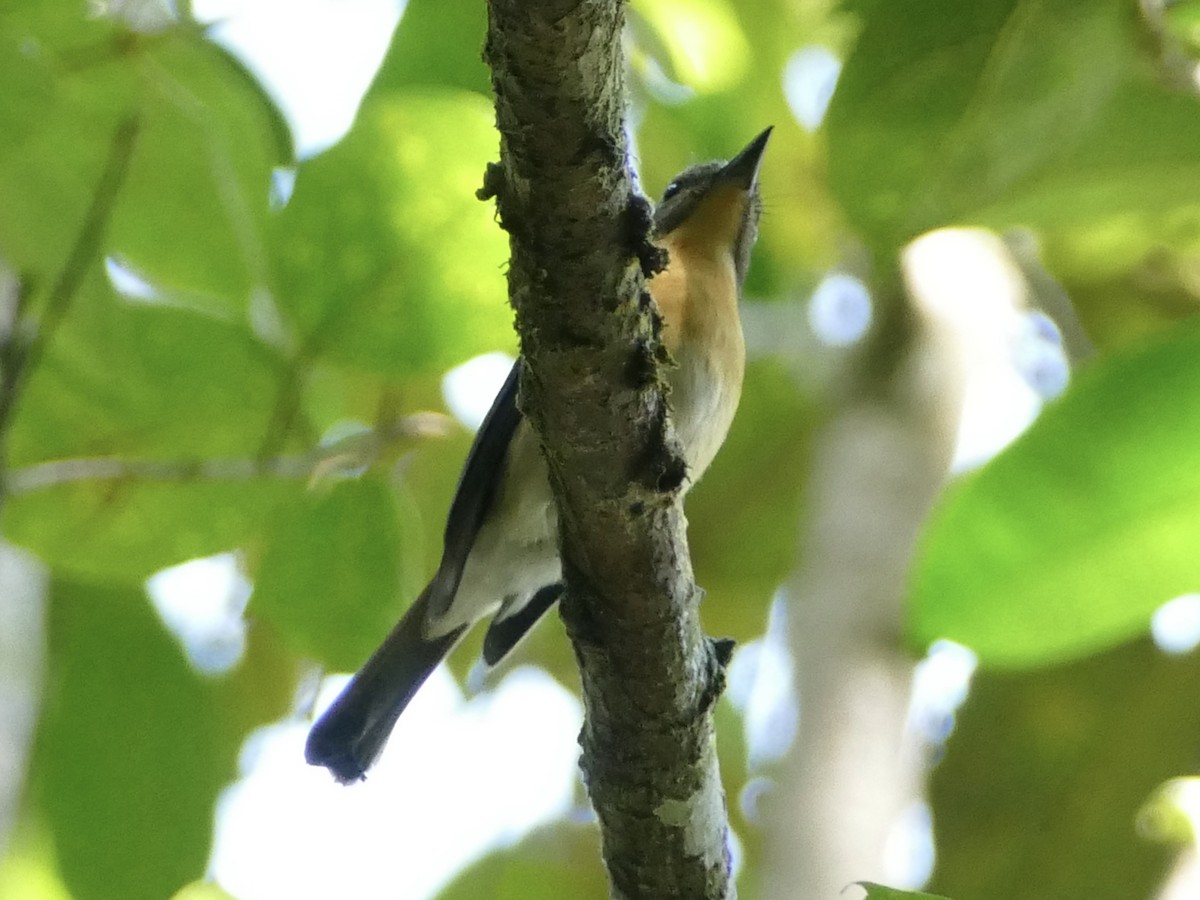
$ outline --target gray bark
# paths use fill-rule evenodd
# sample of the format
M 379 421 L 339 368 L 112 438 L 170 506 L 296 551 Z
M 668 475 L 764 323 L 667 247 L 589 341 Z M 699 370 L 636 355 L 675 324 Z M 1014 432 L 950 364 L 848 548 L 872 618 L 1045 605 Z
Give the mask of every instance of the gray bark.
M 489 169 L 482 196 L 496 196 L 501 223 L 510 236 L 509 294 L 517 315 L 523 358 L 521 405 L 542 441 L 558 506 L 567 592 L 562 611 L 580 666 L 586 717 L 581 737 L 583 773 L 601 825 L 604 855 L 615 896 L 714 898 L 731 896 L 725 807 L 716 758 L 711 709 L 721 689 L 728 648 L 708 642 L 701 630 L 679 492 L 685 471 L 664 403 L 660 325 L 644 281 L 662 261 L 648 241 L 651 208 L 634 190 L 625 135 L 621 3 L 490 0 L 486 61 L 491 65 L 501 143 L 500 164 Z

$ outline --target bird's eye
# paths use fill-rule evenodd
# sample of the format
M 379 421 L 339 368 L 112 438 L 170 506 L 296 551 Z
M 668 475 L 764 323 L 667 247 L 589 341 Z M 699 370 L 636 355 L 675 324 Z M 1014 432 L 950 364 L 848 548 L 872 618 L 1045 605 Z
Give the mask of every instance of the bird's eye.
M 668 185 L 664 191 L 663 196 L 664 201 L 668 200 L 679 193 L 683 185 L 678 181 L 673 181 Z

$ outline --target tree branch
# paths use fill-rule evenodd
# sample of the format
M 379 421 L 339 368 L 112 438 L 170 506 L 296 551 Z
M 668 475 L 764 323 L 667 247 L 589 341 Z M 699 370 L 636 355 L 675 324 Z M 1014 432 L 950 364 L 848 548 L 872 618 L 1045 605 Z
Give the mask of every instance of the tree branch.
M 52 460 L 12 470 L 8 475 L 6 486 L 10 494 L 15 496 L 73 483 L 132 479 L 144 482 L 207 482 L 252 481 L 266 477 L 281 479 L 306 479 L 317 482 L 340 474 L 368 469 L 403 452 L 420 441 L 445 436 L 451 429 L 451 419 L 438 413 L 427 412 L 414 414 L 379 423 L 376 428 L 352 434 L 304 453 L 248 458 L 185 458 L 161 459 L 110 457 L 81 457 Z
M 493 71 L 502 163 L 490 168 L 481 196 L 496 196 L 502 224 L 510 235 L 509 289 L 522 342 L 522 408 L 541 438 L 558 506 L 567 595 L 562 612 L 580 665 L 586 716 L 581 738 L 583 773 L 601 824 L 605 858 L 616 897 L 723 897 L 731 894 L 725 813 L 710 711 L 721 689 L 730 646 L 709 643 L 700 628 L 679 492 L 685 471 L 665 410 L 658 316 L 644 284 L 657 256 L 649 242 L 649 205 L 636 193 L 628 166 L 623 114 L 622 4 L 616 0 L 541 2 L 490 0 L 486 58 Z

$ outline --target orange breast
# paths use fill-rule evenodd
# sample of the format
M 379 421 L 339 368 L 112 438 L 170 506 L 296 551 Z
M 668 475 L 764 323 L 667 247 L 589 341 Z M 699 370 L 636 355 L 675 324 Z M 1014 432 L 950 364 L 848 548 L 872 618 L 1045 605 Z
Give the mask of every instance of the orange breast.
M 692 482 L 697 480 L 712 460 L 726 436 L 740 398 L 745 358 L 744 341 L 738 311 L 738 290 L 730 243 L 714 243 L 703 231 L 698 232 L 690 221 L 661 241 L 671 257 L 667 269 L 653 278 L 649 286 L 664 318 L 664 341 L 678 366 L 669 373 L 676 430 L 683 444 Z

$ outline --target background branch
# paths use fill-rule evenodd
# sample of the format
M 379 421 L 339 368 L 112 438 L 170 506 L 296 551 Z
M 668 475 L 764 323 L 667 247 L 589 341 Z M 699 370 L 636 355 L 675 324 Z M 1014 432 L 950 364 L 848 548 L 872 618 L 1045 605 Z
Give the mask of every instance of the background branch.
M 183 482 L 206 481 L 249 481 L 264 477 L 319 480 L 336 474 L 370 468 L 425 439 L 445 436 L 453 426 L 449 417 L 430 412 L 409 415 L 303 453 L 278 455 L 267 458 L 194 458 L 158 459 L 111 457 L 84 457 L 55 460 L 15 469 L 8 474 L 7 485 L 9 493 L 16 495 L 76 482 L 128 479 Z

